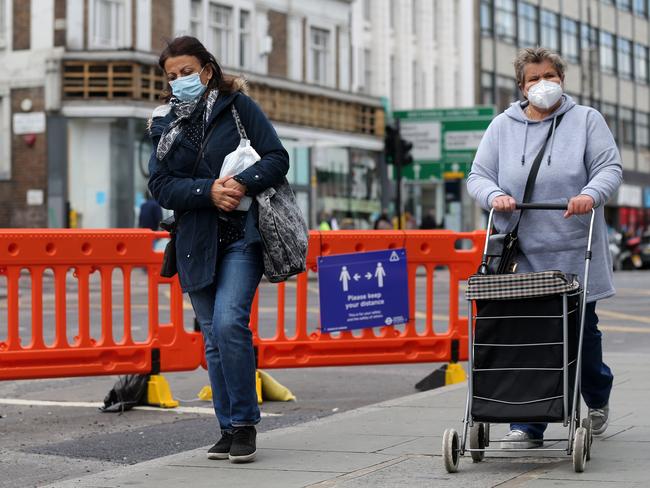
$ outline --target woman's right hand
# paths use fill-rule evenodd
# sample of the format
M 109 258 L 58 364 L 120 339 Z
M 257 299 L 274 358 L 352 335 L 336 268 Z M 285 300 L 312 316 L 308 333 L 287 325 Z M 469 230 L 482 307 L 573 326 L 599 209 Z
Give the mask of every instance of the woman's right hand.
M 516 202 L 514 198 L 508 195 L 502 195 L 494 198 L 492 202 L 492 207 L 498 212 L 511 212 L 516 210 Z
M 223 185 L 230 177 L 216 179 L 211 188 L 211 198 L 215 206 L 220 209 L 227 212 L 234 210 L 239 204 L 241 199 L 244 195 L 244 193 L 234 188 L 229 188 Z

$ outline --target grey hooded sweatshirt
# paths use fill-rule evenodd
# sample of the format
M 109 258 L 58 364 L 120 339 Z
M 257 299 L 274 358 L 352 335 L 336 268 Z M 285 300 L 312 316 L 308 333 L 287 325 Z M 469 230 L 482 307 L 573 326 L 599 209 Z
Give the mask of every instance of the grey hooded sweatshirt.
M 467 182 L 468 191 L 482 208 L 489 210 L 494 198 L 501 195 L 509 195 L 521 203 L 530 169 L 548 134 L 550 127 L 556 125 L 556 116 L 565 115 L 553 133 L 545 150 L 530 202 L 561 203 L 566 204 L 570 198 L 582 194 L 592 196 L 596 207 L 587 301 L 591 302 L 614 295 L 612 266 L 604 215 L 604 205 L 617 189 L 622 181 L 621 159 L 613 137 L 602 115 L 593 108 L 578 105 L 567 95 L 563 95 L 562 103 L 554 113 L 540 121 L 530 119 L 523 113 L 527 103 L 516 102 L 493 120 L 484 135 L 477 151 Z M 577 274 L 584 287 L 584 261 L 591 213 L 564 218 L 562 210 L 527 210 L 522 213 L 518 233 L 522 254 L 516 272 L 555 270 Z M 515 226 L 520 212 L 495 213 L 495 227 L 501 232 L 510 231 Z

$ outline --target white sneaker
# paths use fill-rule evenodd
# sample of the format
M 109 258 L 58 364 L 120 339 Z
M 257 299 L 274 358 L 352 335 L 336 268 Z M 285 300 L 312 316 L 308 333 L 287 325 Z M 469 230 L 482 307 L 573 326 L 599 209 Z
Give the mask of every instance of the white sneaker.
M 591 420 L 592 428 L 592 434 L 597 435 L 603 434 L 608 426 L 609 408 L 608 404 L 601 408 L 597 409 L 589 408 L 588 414 Z
M 523 431 L 516 429 L 514 429 L 509 431 L 506 435 L 500 442 L 500 447 L 503 449 L 527 449 L 539 447 L 543 446 L 543 441 L 538 439 L 531 439 L 529 434 Z

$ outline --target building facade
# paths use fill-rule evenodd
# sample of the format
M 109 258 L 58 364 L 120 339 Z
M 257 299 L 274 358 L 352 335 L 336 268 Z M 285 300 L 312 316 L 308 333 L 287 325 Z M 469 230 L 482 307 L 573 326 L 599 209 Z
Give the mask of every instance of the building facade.
M 476 14 L 474 0 L 355 0 L 352 12 L 352 89 L 358 92 L 383 97 L 386 106 L 393 110 L 405 110 L 476 106 L 475 83 L 477 69 L 474 36 Z M 472 210 L 471 201 L 464 191 L 454 197 L 453 205 L 448 205 L 446 191 L 449 187 L 442 178 L 415 179 L 407 178 L 404 182 L 404 207 L 420 222 L 423 216 L 433 210 L 439 223 L 458 230 L 469 227 Z M 464 218 L 457 214 L 461 211 L 461 201 Z M 385 198 L 384 205 L 390 206 Z
M 477 4 L 481 32 L 476 38 L 476 48 L 480 62 L 480 73 L 477 79 L 477 102 L 485 104 L 495 104 L 499 111 L 521 96 L 514 80 L 513 60 L 519 48 L 538 45 L 551 48 L 561 53 L 568 64 L 564 89 L 579 103 L 595 107 L 603 114 L 619 146 L 624 170 L 624 182 L 617 194 L 608 204 L 607 213 L 609 224 L 635 232 L 650 225 L 650 90 L 649 51 L 650 43 L 649 2 L 644 0 L 479 0 Z
M 378 98 L 351 92 L 350 1 L 336 0 L 295 2 L 288 0 L 0 0 L 0 61 L 6 68 L 0 76 L 0 227 L 132 227 L 137 221 L 138 208 L 144 197 L 150 151 L 146 123 L 166 83 L 156 61 L 167 40 L 182 34 L 197 35 L 228 72 L 248 78 L 249 92 L 269 116 L 290 153 L 292 165 L 288 178 L 293 184 L 305 215 L 314 226 L 319 212 L 326 210 L 364 223 L 379 207 L 380 174 L 378 170 L 384 126 L 383 110 Z

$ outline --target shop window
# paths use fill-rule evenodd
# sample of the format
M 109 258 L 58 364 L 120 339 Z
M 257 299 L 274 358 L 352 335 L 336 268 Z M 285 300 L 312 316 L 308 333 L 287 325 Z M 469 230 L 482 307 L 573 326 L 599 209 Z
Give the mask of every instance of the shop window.
M 629 40 L 619 37 L 617 41 L 617 59 L 618 73 L 621 78 L 630 79 L 632 78 L 632 67 L 633 63 L 632 58 L 632 44 Z
M 572 63 L 580 63 L 579 37 L 578 22 L 568 18 L 562 18 L 562 53 L 566 60 Z
M 495 7 L 494 11 L 495 19 L 495 27 L 497 36 L 502 40 L 507 42 L 514 43 L 516 34 L 516 24 L 515 5 L 514 0 L 495 0 Z
M 603 72 L 609 74 L 615 74 L 616 66 L 615 52 L 614 39 L 614 35 L 608 32 L 600 32 L 600 67 Z
M 520 47 L 535 47 L 538 43 L 538 8 L 526 2 L 519 2 L 519 12 L 518 35 Z
M 540 18 L 541 20 L 541 46 L 548 48 L 559 53 L 559 17 L 556 13 L 546 10 L 542 10 Z

